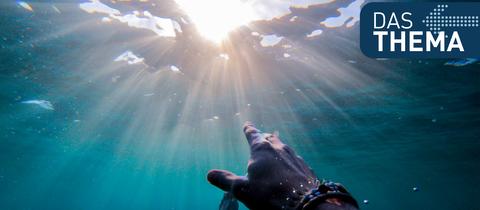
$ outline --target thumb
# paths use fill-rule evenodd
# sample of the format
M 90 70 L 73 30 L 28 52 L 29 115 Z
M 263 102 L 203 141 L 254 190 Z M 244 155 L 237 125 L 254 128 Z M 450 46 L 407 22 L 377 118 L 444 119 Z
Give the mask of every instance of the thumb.
M 208 173 L 207 178 L 210 183 L 215 186 L 223 190 L 223 191 L 230 192 L 233 190 L 233 186 L 239 184 L 244 183 L 247 181 L 245 177 L 239 176 L 234 174 L 234 173 L 224 170 L 210 170 Z

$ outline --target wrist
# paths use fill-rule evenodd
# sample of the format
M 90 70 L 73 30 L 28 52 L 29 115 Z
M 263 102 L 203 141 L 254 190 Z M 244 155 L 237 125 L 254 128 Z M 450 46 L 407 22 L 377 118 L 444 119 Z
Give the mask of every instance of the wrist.
M 358 204 L 354 198 L 350 194 L 341 184 L 329 181 L 323 180 L 317 188 L 312 190 L 304 196 L 297 208 L 299 210 L 314 210 L 323 208 L 332 209 L 359 209 Z M 351 207 L 353 208 L 346 208 Z

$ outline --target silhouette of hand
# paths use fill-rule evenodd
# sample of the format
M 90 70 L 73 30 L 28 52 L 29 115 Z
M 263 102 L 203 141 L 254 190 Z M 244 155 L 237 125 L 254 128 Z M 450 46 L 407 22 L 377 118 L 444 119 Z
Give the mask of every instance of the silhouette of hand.
M 305 193 L 316 187 L 316 183 L 317 178 L 301 157 L 297 156 L 293 150 L 285 144 L 275 135 L 262 133 L 250 123 L 246 122 L 243 129 L 250 147 L 250 158 L 247 169 L 248 172 L 246 176 L 239 176 L 225 170 L 210 170 L 207 177 L 210 183 L 226 192 L 230 193 L 249 208 L 262 210 L 271 209 L 296 209 Z

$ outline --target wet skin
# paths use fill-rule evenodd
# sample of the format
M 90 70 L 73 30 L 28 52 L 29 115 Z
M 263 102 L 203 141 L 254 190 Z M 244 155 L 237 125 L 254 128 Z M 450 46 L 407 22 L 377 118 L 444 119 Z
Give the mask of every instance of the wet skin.
M 304 194 L 316 187 L 315 182 L 317 178 L 301 157 L 297 156 L 295 152 L 275 135 L 264 135 L 250 123 L 248 121 L 244 126 L 243 130 L 247 139 L 250 149 L 250 158 L 247 169 L 248 172 L 246 176 L 239 176 L 228 171 L 224 170 L 210 170 L 207 177 L 210 183 L 226 192 L 231 192 L 235 197 L 249 208 L 253 210 L 278 209 L 296 209 Z

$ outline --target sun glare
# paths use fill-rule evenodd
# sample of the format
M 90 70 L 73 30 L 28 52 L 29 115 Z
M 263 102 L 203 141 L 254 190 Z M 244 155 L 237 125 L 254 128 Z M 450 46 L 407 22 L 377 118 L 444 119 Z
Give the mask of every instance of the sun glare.
M 175 0 L 181 9 L 185 11 L 195 25 L 200 34 L 211 41 L 218 43 L 227 37 L 228 33 L 234 29 L 251 21 L 255 18 L 253 11 L 248 3 L 243 2 L 239 0 Z

